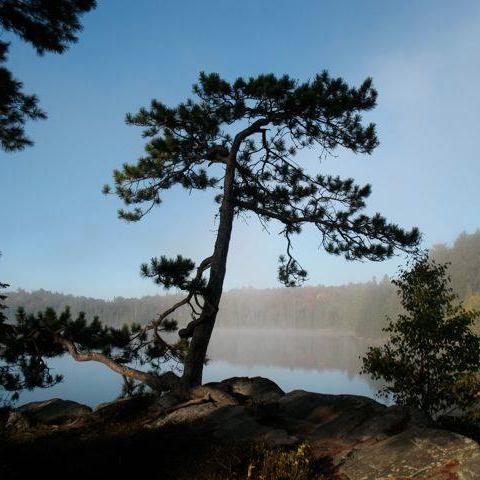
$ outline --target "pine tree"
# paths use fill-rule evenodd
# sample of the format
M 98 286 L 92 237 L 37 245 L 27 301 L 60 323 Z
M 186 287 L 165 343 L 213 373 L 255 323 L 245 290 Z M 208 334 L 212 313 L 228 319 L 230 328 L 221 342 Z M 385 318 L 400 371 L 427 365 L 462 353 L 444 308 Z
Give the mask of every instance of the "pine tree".
M 356 89 L 340 78 L 332 78 L 324 71 L 311 81 L 300 83 L 286 75 L 279 77 L 271 74 L 228 82 L 216 74 L 202 73 L 192 92 L 198 97 L 172 108 L 156 100 L 149 106 L 125 117 L 128 124 L 141 127 L 146 138 L 145 157 L 114 172 L 114 191 L 129 208 L 118 211 L 120 218 L 136 222 L 161 203 L 161 193 L 176 184 L 190 190 L 218 189 L 216 200 L 219 206 L 218 232 L 212 254 L 201 261 L 193 278 L 194 262 L 179 256 L 175 259 L 159 258 L 142 267 L 142 273 L 167 288 L 175 286 L 188 294 L 175 308 L 185 304 L 190 306 L 193 319 L 178 335 L 190 343 L 184 366 L 183 381 L 188 386 L 200 385 L 208 345 L 215 321 L 222 292 L 233 222 L 235 217 L 245 212 L 256 214 L 262 222 L 278 221 L 286 243 L 286 253 L 280 257 L 278 279 L 287 286 L 300 285 L 308 274 L 293 255 L 292 240 L 306 224 L 318 229 L 321 244 L 328 253 L 342 255 L 348 260 L 366 259 L 378 261 L 391 257 L 396 249 L 411 251 L 416 248 L 420 237 L 418 230 L 405 231 L 378 214 L 371 216 L 362 213 L 371 190 L 370 185 L 357 186 L 352 179 L 309 173 L 295 160 L 295 153 L 306 148 L 318 148 L 321 155 L 328 155 L 339 146 L 357 153 L 371 153 L 378 144 L 374 124 L 363 125 L 361 113 L 375 107 L 377 94 L 368 78 Z M 170 309 L 159 316 L 160 321 L 173 313 Z M 145 328 L 155 329 L 156 321 Z M 112 192 L 111 187 L 105 186 L 105 193 Z M 203 275 L 209 269 L 208 281 Z
M 3 30 L 14 33 L 26 42 L 31 44 L 40 56 L 46 52 L 63 53 L 71 43 L 75 43 L 78 39 L 76 35 L 82 29 L 79 19 L 81 15 L 95 8 L 97 0 L 1 0 L 0 5 L 0 25 Z M 38 100 L 36 96 L 23 93 L 23 84 L 14 78 L 11 72 L 5 66 L 0 66 L 0 145 L 6 151 L 16 151 L 32 145 L 32 141 L 25 135 L 24 126 L 27 120 L 45 119 L 47 114 L 38 107 Z M 4 41 L 0 41 L 0 64 L 6 63 L 9 44 Z
M 229 83 L 216 74 L 201 74 L 194 91 L 197 98 L 171 108 L 156 100 L 135 114 L 127 114 L 127 124 L 143 127 L 143 135 L 148 138 L 144 156 L 133 164 L 126 164 L 114 173 L 114 191 L 128 207 L 119 211 L 119 216 L 126 221 L 138 221 L 161 202 L 161 194 L 175 185 L 191 190 L 217 189 L 218 229 L 212 253 L 196 265 L 193 261 L 180 255 L 172 259 L 162 256 L 142 265 L 140 273 L 166 288 L 175 288 L 185 292 L 185 297 L 143 326 L 132 326 L 117 330 L 105 327 L 97 320 L 89 325 L 84 317 L 74 320 L 66 312 L 57 318 L 51 310 L 37 317 L 20 313 L 16 323 L 22 327 L 21 335 L 0 339 L 6 345 L 10 364 L 23 360 L 22 353 L 28 346 L 31 359 L 67 352 L 77 359 L 98 361 L 124 376 L 144 383 L 157 390 L 194 387 L 201 384 L 207 349 L 215 323 L 223 288 L 229 247 L 234 219 L 242 213 L 256 214 L 263 223 L 277 222 L 285 239 L 286 251 L 280 258 L 278 278 L 286 287 L 300 285 L 308 275 L 294 256 L 292 242 L 305 225 L 317 228 L 321 245 L 327 252 L 353 260 L 381 261 L 392 256 L 396 250 L 415 251 L 420 238 L 418 230 L 405 231 L 378 214 L 371 216 L 362 213 L 371 190 L 369 185 L 357 186 L 352 179 L 309 173 L 295 159 L 295 153 L 306 148 L 319 148 L 321 155 L 328 155 L 339 147 L 358 153 L 371 153 L 378 144 L 374 124 L 363 125 L 361 113 L 375 107 L 377 94 L 368 78 L 356 89 L 340 78 L 331 78 L 325 71 L 310 81 L 301 84 L 288 76 L 262 75 Z M 159 365 L 172 357 L 183 362 L 183 374 L 181 379 L 171 372 L 161 375 L 160 369 L 144 372 L 130 367 L 132 361 L 149 362 L 156 359 Z M 176 329 L 174 315 L 181 307 L 190 309 L 192 320 L 178 332 L 180 340 L 171 346 L 162 337 L 163 331 Z M 40 374 L 36 379 L 37 385 L 43 382 Z M 105 194 L 113 189 L 105 186 Z M 31 374 L 27 367 L 22 374 Z
M 480 338 L 473 330 L 475 319 L 480 315 L 480 311 L 466 310 L 459 304 L 451 288 L 446 264 L 439 264 L 424 254 L 417 259 L 412 269 L 402 271 L 399 276 L 393 283 L 398 289 L 404 311 L 396 320 L 390 320 L 384 331 L 388 336 L 388 340 L 383 346 L 370 348 L 363 360 L 363 372 L 371 375 L 373 379 L 386 382 L 379 394 L 395 400 L 398 404 L 412 406 L 421 410 L 430 417 L 447 413 L 452 407 L 467 411 L 476 404 L 479 386 L 478 375 L 480 368 Z

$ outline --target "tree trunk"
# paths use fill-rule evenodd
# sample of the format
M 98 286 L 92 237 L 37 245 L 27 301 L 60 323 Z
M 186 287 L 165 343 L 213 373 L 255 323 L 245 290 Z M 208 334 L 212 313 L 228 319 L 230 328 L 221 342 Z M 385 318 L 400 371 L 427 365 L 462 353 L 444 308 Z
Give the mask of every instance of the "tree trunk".
M 226 271 L 226 265 L 234 215 L 235 200 L 233 192 L 236 168 L 236 158 L 242 142 L 251 135 L 259 132 L 270 122 L 263 118 L 257 120 L 236 135 L 227 159 L 224 180 L 223 198 L 220 210 L 220 220 L 210 270 L 210 275 L 205 298 L 205 304 L 197 325 L 194 330 L 184 365 L 184 371 L 182 379 L 184 387 L 189 388 L 201 385 L 204 365 L 208 346 L 214 326 L 223 289 L 223 284 Z
M 233 189 L 235 174 L 235 155 L 231 154 L 225 170 L 223 199 L 220 209 L 220 220 L 210 270 L 210 274 L 205 297 L 205 305 L 201 314 L 199 324 L 195 327 L 188 352 L 184 364 L 183 382 L 185 387 L 190 388 L 201 385 L 204 365 L 208 346 L 214 326 L 221 297 L 226 270 L 226 264 L 232 228 L 234 213 Z

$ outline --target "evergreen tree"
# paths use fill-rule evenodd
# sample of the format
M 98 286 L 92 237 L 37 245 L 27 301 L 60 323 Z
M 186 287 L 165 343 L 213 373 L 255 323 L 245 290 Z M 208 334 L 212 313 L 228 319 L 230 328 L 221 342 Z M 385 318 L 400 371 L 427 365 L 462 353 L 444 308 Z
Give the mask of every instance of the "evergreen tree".
M 197 98 L 171 108 L 156 100 L 135 114 L 127 114 L 127 124 L 143 127 L 147 140 L 145 157 L 114 172 L 114 191 L 128 207 L 119 211 L 120 217 L 128 221 L 138 221 L 160 203 L 162 192 L 178 184 L 188 190 L 216 189 L 219 208 L 217 236 L 212 254 L 197 264 L 180 255 L 172 259 L 162 256 L 142 265 L 140 273 L 166 288 L 177 288 L 185 293 L 185 297 L 141 327 L 122 329 L 121 345 L 115 344 L 117 334 L 98 324 L 93 327 L 85 322 L 59 319 L 50 312 L 42 317 L 19 317 L 16 324 L 25 325 L 23 336 L 28 342 L 33 337 L 45 340 L 51 349 L 63 349 L 79 360 L 99 361 L 123 375 L 150 385 L 159 390 L 172 388 L 172 383 L 188 388 L 200 385 L 208 346 L 215 323 L 222 293 L 234 217 L 244 213 L 256 213 L 262 222 L 277 222 L 285 239 L 286 253 L 280 257 L 279 280 L 286 286 L 300 285 L 308 274 L 293 255 L 292 241 L 308 224 L 318 230 L 321 245 L 329 253 L 343 256 L 348 260 L 364 259 L 380 261 L 392 256 L 396 250 L 415 251 L 420 237 L 418 230 L 405 231 L 378 214 L 370 216 L 363 213 L 371 189 L 369 185 L 357 186 L 352 179 L 310 173 L 294 158 L 297 152 L 306 148 L 318 148 L 323 156 L 339 147 L 359 153 L 371 153 L 378 144 L 374 124 L 363 125 L 361 113 L 375 107 L 377 94 L 368 78 L 358 88 L 350 87 L 342 78 L 331 78 L 325 71 L 310 81 L 301 84 L 287 76 L 262 75 L 229 83 L 216 74 L 201 74 L 194 91 Z M 132 361 L 130 353 L 142 350 L 162 359 L 173 350 L 183 362 L 182 380 L 172 374 L 146 373 L 127 367 L 122 359 Z M 176 320 L 172 317 L 185 306 L 190 310 L 191 321 L 179 331 L 180 344 L 171 346 L 160 335 Z M 21 351 L 23 346 L 15 347 L 15 339 L 7 338 L 4 342 Z M 113 354 L 117 347 L 128 352 L 120 357 Z M 105 186 L 105 193 L 111 192 L 111 187 Z M 92 337 L 103 340 L 94 344 Z M 28 335 L 34 329 L 36 336 Z
M 0 324 L 6 322 L 7 318 L 4 312 L 4 310 L 8 307 L 3 303 L 6 299 L 8 295 L 2 294 L 0 294 Z M 9 286 L 8 284 L 2 283 L 0 281 L 0 290 L 8 288 Z
M 1 0 L 0 5 L 0 25 L 3 30 L 14 33 L 23 40 L 32 45 L 38 54 L 42 55 L 46 52 L 63 53 L 70 44 L 78 41 L 77 34 L 82 29 L 79 19 L 81 15 L 96 7 L 96 0 Z M 23 93 L 23 84 L 14 78 L 11 72 L 4 66 L 0 66 L 0 145 L 6 151 L 13 151 L 20 150 L 33 143 L 25 134 L 24 127 L 27 120 L 46 119 L 46 114 L 38 107 L 38 100 L 36 96 Z M 0 64 L 6 63 L 9 44 L 4 41 L 0 41 Z
M 63 380 L 61 375 L 52 375 L 47 359 L 61 356 L 68 352 L 76 361 L 96 361 L 104 364 L 127 379 L 130 390 L 133 386 L 129 380 L 138 381 L 154 390 L 165 388 L 171 376 L 164 375 L 160 386 L 160 372 L 164 362 L 179 362 L 183 360 L 184 349 L 181 340 L 173 345 L 167 344 L 158 333 L 175 331 L 176 323 L 166 319 L 157 329 L 155 338 L 147 340 L 147 335 L 137 323 L 117 328 L 104 326 L 96 317 L 89 323 L 82 312 L 74 319 L 68 307 L 60 315 L 50 308 L 36 314 L 27 314 L 22 307 L 17 310 L 15 322 L 7 323 L 0 317 L 0 385 L 16 399 L 20 390 L 50 387 Z M 144 371 L 134 366 L 149 365 L 150 371 Z
M 374 380 L 381 380 L 385 382 L 380 394 L 393 399 L 399 404 L 412 406 L 421 410 L 429 416 L 447 412 L 452 407 L 467 410 L 477 402 L 477 393 L 480 386 L 478 379 L 480 367 L 480 337 L 473 332 L 474 319 L 479 316 L 480 311 L 467 311 L 456 302 L 456 296 L 450 287 L 446 264 L 438 264 L 424 255 L 418 259 L 411 270 L 404 270 L 393 283 L 397 286 L 404 312 L 394 321 L 390 320 L 388 325 L 384 330 L 389 336 L 387 343 L 380 347 L 371 347 L 363 359 L 363 373 L 370 374 Z
M 350 87 L 342 78 L 332 78 L 324 71 L 311 81 L 299 83 L 288 76 L 262 75 L 229 83 L 217 74 L 202 74 L 193 89 L 196 98 L 172 108 L 154 99 L 149 108 L 141 108 L 138 113 L 127 115 L 127 124 L 143 127 L 143 136 L 149 139 L 145 148 L 146 154 L 134 164 L 124 164 L 122 169 L 114 172 L 115 192 L 130 208 L 119 210 L 119 217 L 129 221 L 138 221 L 160 203 L 162 192 L 178 184 L 188 190 L 218 189 L 219 220 L 216 240 L 212 254 L 200 263 L 193 279 L 194 262 L 179 256 L 175 259 L 159 258 L 142 267 L 142 273 L 167 288 L 176 287 L 186 292 L 187 296 L 173 308 L 189 304 L 193 320 L 178 334 L 190 343 L 184 366 L 183 381 L 188 387 L 200 384 L 208 345 L 215 322 L 223 287 L 229 246 L 234 218 L 244 212 L 256 214 L 262 222 L 279 221 L 286 244 L 286 253 L 280 257 L 279 280 L 288 287 L 303 283 L 308 274 L 293 255 L 292 240 L 308 224 L 319 231 L 321 245 L 331 254 L 342 255 L 348 260 L 363 259 L 378 261 L 391 257 L 396 249 L 411 251 L 419 242 L 419 230 L 405 231 L 378 214 L 371 216 L 362 213 L 371 190 L 369 185 L 357 186 L 352 179 L 309 173 L 295 160 L 295 154 L 305 148 L 319 148 L 322 156 L 340 147 L 359 153 L 371 153 L 378 144 L 374 124 L 363 125 L 361 113 L 375 107 L 377 93 L 368 78 L 358 88 Z M 174 310 L 170 309 L 159 316 L 160 320 L 169 316 Z M 154 329 L 157 322 L 152 322 L 145 328 Z M 107 185 L 105 194 L 112 190 Z M 203 276 L 209 270 L 208 280 Z

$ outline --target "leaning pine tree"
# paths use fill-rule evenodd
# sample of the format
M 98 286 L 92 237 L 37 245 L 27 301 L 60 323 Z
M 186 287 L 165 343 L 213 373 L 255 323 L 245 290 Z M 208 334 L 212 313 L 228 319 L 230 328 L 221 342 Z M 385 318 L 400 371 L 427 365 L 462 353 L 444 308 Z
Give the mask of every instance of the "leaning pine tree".
M 359 186 L 350 179 L 308 173 L 295 158 L 295 153 L 306 148 L 317 148 L 326 156 L 339 146 L 357 153 L 371 153 L 378 144 L 374 124 L 363 125 L 361 113 L 375 107 L 377 94 L 368 78 L 357 88 L 350 87 L 342 78 L 332 78 L 324 71 L 311 81 L 299 83 L 286 76 L 262 75 L 229 83 L 216 74 L 201 74 L 194 91 L 197 98 L 171 108 L 156 100 L 136 114 L 127 116 L 127 124 L 143 127 L 143 136 L 148 138 L 144 156 L 133 164 L 126 164 L 114 173 L 114 189 L 106 185 L 105 194 L 114 191 L 128 207 L 118 213 L 126 221 L 139 221 L 161 202 L 161 193 L 178 184 L 190 190 L 216 189 L 219 208 L 216 239 L 211 254 L 197 264 L 179 255 L 174 260 L 161 256 L 142 266 L 142 273 L 166 288 L 176 288 L 185 292 L 185 298 L 146 325 L 125 327 L 121 332 L 98 325 L 91 336 L 84 320 L 70 320 L 66 314 L 61 320 L 49 312 L 50 325 L 46 327 L 50 340 L 80 360 L 100 361 L 123 375 L 140 381 L 160 390 L 171 388 L 173 383 L 188 388 L 200 385 L 209 342 L 215 323 L 223 288 L 232 228 L 235 218 L 242 213 L 254 213 L 264 223 L 272 221 L 279 223 L 286 243 L 286 253 L 280 257 L 279 280 L 286 286 L 300 285 L 308 274 L 293 256 L 292 241 L 309 224 L 318 230 L 320 243 L 327 252 L 352 260 L 361 259 L 380 261 L 392 256 L 396 250 L 413 251 L 419 242 L 419 230 L 405 231 L 378 214 L 369 216 L 362 213 L 371 190 L 369 185 Z M 182 379 L 153 371 L 145 373 L 131 367 L 131 361 L 140 359 L 146 363 L 166 356 L 181 360 L 183 367 Z M 178 332 L 180 339 L 175 345 L 167 344 L 161 333 L 175 327 L 173 316 L 178 308 L 186 306 L 191 310 L 191 322 Z M 27 332 L 39 319 L 22 316 Z M 46 326 L 45 315 L 40 325 Z M 91 339 L 94 332 L 97 344 Z

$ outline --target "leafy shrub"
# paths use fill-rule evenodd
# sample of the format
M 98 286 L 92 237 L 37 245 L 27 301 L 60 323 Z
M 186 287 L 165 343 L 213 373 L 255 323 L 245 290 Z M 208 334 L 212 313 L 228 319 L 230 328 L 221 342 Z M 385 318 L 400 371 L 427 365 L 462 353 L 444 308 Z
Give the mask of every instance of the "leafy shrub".
M 457 299 L 450 286 L 450 280 L 447 274 L 447 264 L 438 264 L 425 255 L 417 259 L 411 270 L 403 270 L 393 284 L 397 286 L 404 312 L 394 321 L 390 320 L 384 331 L 389 335 L 388 341 L 382 346 L 370 348 L 363 360 L 362 373 L 370 374 L 375 380 L 382 380 L 386 383 L 379 395 L 393 398 L 398 404 L 412 406 L 421 410 L 431 418 L 455 410 L 472 414 L 478 401 L 477 395 L 480 385 L 479 375 L 480 359 L 480 338 L 473 330 L 474 322 L 480 312 L 466 310 L 458 304 Z

